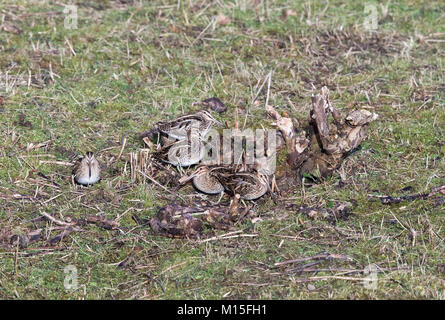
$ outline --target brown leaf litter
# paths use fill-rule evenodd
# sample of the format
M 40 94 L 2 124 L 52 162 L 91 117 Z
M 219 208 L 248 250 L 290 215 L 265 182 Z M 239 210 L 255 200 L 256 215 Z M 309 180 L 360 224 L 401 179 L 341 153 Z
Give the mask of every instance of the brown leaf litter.
M 40 216 L 32 220 L 34 224 L 39 222 L 46 221 L 51 222 L 51 226 L 47 229 L 39 228 L 29 231 L 27 229 L 23 232 L 13 232 L 10 230 L 5 228 L 0 230 L 0 245 L 7 247 L 16 247 L 25 248 L 30 244 L 41 240 L 45 241 L 45 247 L 54 245 L 61 242 L 73 232 L 80 232 L 85 231 L 80 227 L 90 224 L 94 224 L 103 229 L 110 230 L 114 230 L 119 228 L 119 224 L 116 220 L 111 220 L 103 216 L 87 216 L 84 218 L 79 219 L 67 217 L 63 220 L 59 220 L 52 215 L 42 211 Z M 60 233 L 50 238 L 48 236 L 48 231 L 60 231 Z
M 229 230 L 234 230 L 234 223 L 243 219 L 250 213 L 252 206 L 240 207 L 238 201 L 239 197 L 234 200 L 230 205 L 214 205 L 205 201 L 197 201 L 189 206 L 182 205 L 177 203 L 173 203 L 166 205 L 159 209 L 156 215 L 148 221 L 144 221 L 133 215 L 134 220 L 139 224 L 149 224 L 153 231 L 157 234 L 172 237 L 201 238 L 205 223 L 216 229 Z

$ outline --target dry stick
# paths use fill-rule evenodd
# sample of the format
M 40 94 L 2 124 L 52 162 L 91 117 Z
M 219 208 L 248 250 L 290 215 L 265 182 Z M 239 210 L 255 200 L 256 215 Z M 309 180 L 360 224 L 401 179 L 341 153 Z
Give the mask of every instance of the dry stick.
M 134 210 L 134 207 L 130 207 L 121 214 L 116 217 L 115 221 L 118 222 L 125 214 L 131 210 Z
M 58 243 L 63 241 L 63 239 L 73 232 L 73 231 L 78 231 L 76 227 L 76 230 L 73 227 L 69 226 L 71 227 L 64 228 L 64 230 L 59 234 L 55 236 L 50 239 L 49 238 L 49 243 L 52 244 Z
M 165 287 L 162 282 L 162 281 L 154 277 L 149 273 L 144 274 L 151 280 L 156 282 L 156 283 L 160 285 L 161 289 L 163 292 L 164 294 L 165 292 Z
M 65 41 L 68 45 L 70 49 L 74 56 L 76 56 L 76 53 L 73 48 L 71 44 L 67 38 L 65 36 Z
M 178 194 L 174 193 L 169 190 L 164 186 L 162 185 L 154 179 L 140 170 L 138 170 L 138 172 L 151 181 L 157 185 L 170 194 L 176 196 L 185 201 L 185 199 Z
M 193 217 L 194 216 L 206 215 L 209 214 L 209 210 L 204 210 L 206 211 L 198 212 L 188 213 L 186 214 Z M 171 217 L 173 218 L 180 218 L 185 214 L 178 214 L 180 215 L 175 215 Z
M 239 194 L 235 194 L 231 203 L 230 202 L 229 211 L 229 215 L 231 216 L 236 214 L 239 204 L 240 195 Z
M 99 153 L 97 154 L 102 153 L 109 150 L 117 148 L 119 146 L 111 146 L 113 147 L 109 147 L 99 150 L 101 151 L 96 152 Z
M 188 261 L 184 261 L 184 262 L 179 263 L 172 266 L 167 267 L 167 268 L 160 272 L 159 275 L 161 275 L 167 272 L 168 271 L 169 271 L 185 264 L 189 262 Z
M 251 204 L 246 207 L 244 209 L 239 216 L 238 220 L 242 220 L 249 212 L 252 209 L 253 205 L 254 204 Z
M 216 240 L 223 240 L 235 238 L 246 237 L 254 237 L 259 236 L 256 234 L 243 234 L 239 235 L 235 235 L 221 238 L 215 239 L 209 238 L 211 239 L 206 239 L 200 242 L 201 243 Z
M 43 202 L 41 203 L 45 204 L 57 198 L 63 194 L 64 193 L 60 193 L 58 194 L 47 200 L 46 200 Z
M 23 161 L 33 170 L 35 170 L 35 168 L 30 164 L 29 163 L 29 162 L 25 160 L 25 159 L 20 156 L 20 157 L 22 160 Z
M 266 82 L 271 75 L 271 72 L 269 72 L 269 73 L 265 78 L 259 89 L 258 89 L 256 94 L 252 100 L 251 103 L 252 105 L 256 99 L 261 91 Z
M 235 106 L 234 115 L 234 126 L 235 130 L 238 130 L 239 129 L 238 116 L 238 106 Z
M 52 183 L 51 187 L 56 187 L 60 189 L 60 185 L 52 180 L 52 179 L 48 177 L 41 172 L 38 172 L 38 176 L 39 176 Z
M 151 149 L 155 148 L 154 147 L 154 144 L 147 138 L 149 137 L 145 137 L 142 139 L 145 144 Z
M 59 161 L 49 161 L 41 160 L 40 159 L 39 164 L 52 164 L 68 166 L 73 166 L 74 164 L 69 162 Z
M 366 269 L 355 269 L 333 268 L 319 268 L 321 269 L 313 268 L 295 268 L 286 273 L 290 273 L 290 271 L 299 272 L 297 273 L 308 272 L 340 272 L 344 274 L 359 273 L 363 273 L 367 271 Z M 382 273 L 388 271 L 392 271 L 407 270 L 410 268 L 406 267 L 391 267 L 389 268 L 378 268 L 377 272 Z
M 270 71 L 268 78 L 268 86 L 267 90 L 266 101 L 265 105 L 267 106 L 268 105 L 270 90 L 271 81 L 272 75 L 272 71 Z
M 243 232 L 241 231 L 243 230 L 239 230 L 231 232 L 221 235 L 212 237 L 212 238 L 205 239 L 205 240 L 218 239 L 218 238 L 227 236 L 239 233 Z
M 27 195 L 23 195 L 16 193 L 11 195 L 5 194 L 0 194 L 0 199 L 4 199 L 9 200 L 9 199 L 22 200 L 29 200 L 36 199 L 32 196 Z
M 366 279 L 366 278 L 344 277 L 346 276 L 344 276 L 317 276 L 308 278 L 310 280 L 315 280 L 313 281 L 322 280 L 336 279 L 343 280 L 360 281 L 365 281 Z
M 326 276 L 324 277 L 315 277 L 305 278 L 295 279 L 291 281 L 302 283 L 307 282 L 308 282 L 324 280 L 335 279 L 343 280 L 360 281 L 366 281 L 366 278 L 356 278 L 350 277 L 332 276 Z
M 295 268 L 294 268 L 287 270 L 287 273 L 294 273 L 292 272 L 298 273 L 302 272 L 309 269 L 309 268 L 319 264 L 323 262 L 323 260 L 319 260 L 314 262 L 313 262 L 302 265 L 300 265 Z
M 300 262 L 318 259 L 336 259 L 347 260 L 351 260 L 353 259 L 349 257 L 344 255 L 336 254 L 331 254 L 327 253 L 325 254 L 320 254 L 309 257 L 298 258 L 296 259 L 283 261 L 274 264 L 275 267 L 287 264 L 295 263 L 296 262 Z
M 252 100 L 250 104 L 253 104 L 256 99 L 262 90 L 267 80 L 271 77 L 272 71 L 270 71 L 266 76 L 263 82 Z M 250 107 L 247 113 L 246 111 L 246 114 L 243 125 L 243 129 L 244 129 L 247 121 L 247 117 L 249 113 L 250 109 Z
M 60 15 L 64 12 L 62 11 L 50 11 L 46 12 L 38 12 L 26 13 L 18 15 L 17 18 L 21 19 L 26 17 L 33 16 L 45 16 Z
M 122 146 L 119 154 L 117 158 L 116 157 L 116 162 L 120 160 L 118 159 L 120 159 L 122 155 L 127 142 L 127 138 L 125 137 L 124 137 L 122 142 Z
M 73 223 L 69 223 L 61 221 L 55 218 L 47 213 L 43 211 L 42 210 L 41 215 L 42 215 L 49 219 L 51 221 L 59 225 L 68 226 L 72 226 L 75 224 Z
M 403 196 L 397 197 L 386 196 L 372 195 L 367 195 L 370 197 L 379 198 L 382 204 L 386 204 L 399 203 L 403 201 L 412 201 L 418 199 L 425 199 L 429 198 L 439 192 L 443 194 L 445 194 L 445 185 L 441 185 L 432 189 L 431 192 L 427 193 L 420 193 L 412 195 Z
M 193 41 L 192 44 L 193 45 L 197 42 L 209 27 L 215 22 L 215 18 L 213 18 L 210 22 L 201 32 Z
M 241 230 L 237 230 L 239 231 L 229 232 L 229 233 L 218 236 L 217 236 L 199 241 L 199 243 L 202 243 L 217 240 L 222 240 L 240 237 L 252 237 L 259 236 L 256 234 L 235 234 L 243 231 Z
M 33 158 L 44 157 L 55 158 L 55 156 L 50 154 L 38 154 L 34 155 L 20 155 L 21 158 Z

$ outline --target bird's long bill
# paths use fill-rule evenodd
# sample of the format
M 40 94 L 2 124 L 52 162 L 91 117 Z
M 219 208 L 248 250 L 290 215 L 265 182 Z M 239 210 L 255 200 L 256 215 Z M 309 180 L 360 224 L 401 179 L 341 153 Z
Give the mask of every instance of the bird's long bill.
M 91 163 L 88 164 L 89 170 L 89 178 L 91 178 L 92 172 Z
M 179 184 L 183 184 L 189 181 L 195 177 L 196 175 L 197 174 L 193 173 L 189 176 L 184 176 L 182 177 L 178 180 Z
M 179 179 L 178 182 L 181 184 L 183 184 L 189 181 L 195 177 L 200 171 L 200 169 L 197 169 L 188 176 L 184 176 Z
M 225 126 L 223 124 L 214 118 L 212 116 L 212 121 L 216 123 L 216 124 L 220 126 Z

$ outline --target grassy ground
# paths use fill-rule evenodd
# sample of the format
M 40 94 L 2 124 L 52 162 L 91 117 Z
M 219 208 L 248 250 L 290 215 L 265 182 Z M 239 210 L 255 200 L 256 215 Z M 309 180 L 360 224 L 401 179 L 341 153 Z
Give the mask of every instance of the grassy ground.
M 389 205 L 369 200 L 368 194 L 400 195 L 427 191 L 445 182 L 445 95 L 445 6 L 443 1 L 392 1 L 386 6 L 376 5 L 378 24 L 373 32 L 362 27 L 371 11 L 365 11 L 366 1 L 274 1 L 270 0 L 194 1 L 128 0 L 76 1 L 78 17 L 77 28 L 65 29 L 63 7 L 59 1 L 5 0 L 0 5 L 3 20 L 21 29 L 22 33 L 0 31 L 0 230 L 22 234 L 41 227 L 49 238 L 57 234 L 49 222 L 30 222 L 44 211 L 59 218 L 103 214 L 111 220 L 125 212 L 119 223 L 130 232 L 108 231 L 89 225 L 52 247 L 41 241 L 23 248 L 4 245 L 0 250 L 0 298 L 42 299 L 113 299 L 117 298 L 170 299 L 308 299 L 445 299 L 444 196 Z M 269 198 L 258 201 L 255 207 L 257 222 L 236 225 L 240 230 L 257 236 L 205 242 L 155 236 L 148 227 L 137 227 L 130 214 L 151 218 L 159 207 L 168 203 L 163 191 L 151 183 L 133 183 L 123 172 L 128 153 L 142 147 L 135 135 L 157 121 L 193 110 L 192 103 L 216 95 L 230 107 L 220 118 L 232 124 L 235 105 L 249 111 L 247 125 L 254 126 L 265 118 L 266 89 L 259 94 L 259 104 L 249 104 L 268 72 L 273 71 L 269 103 L 299 119 L 305 119 L 310 108 L 310 97 L 324 85 L 330 87 L 332 103 L 344 112 L 366 105 L 381 116 L 369 127 L 369 137 L 330 180 L 287 196 L 296 204 L 328 207 L 341 200 L 356 203 L 352 215 L 334 225 L 324 219 L 313 219 L 302 213 L 277 209 Z M 87 189 L 72 185 L 69 166 L 41 163 L 41 161 L 69 161 L 91 149 L 103 163 L 109 164 L 118 156 L 122 135 L 129 137 L 122 160 L 107 169 L 101 182 Z M 297 273 L 293 264 L 274 268 L 276 262 L 313 255 L 322 252 L 349 255 L 353 261 L 329 260 L 313 267 L 330 271 Z M 362 270 L 372 263 L 381 268 L 375 290 L 362 285 L 363 273 L 344 273 L 342 269 Z M 64 289 L 65 266 L 77 267 L 78 290 Z M 230 18 L 230 24 L 216 24 L 214 18 L 221 13 Z M 58 184 L 59 189 L 40 176 L 39 172 Z M 185 196 L 194 190 L 189 186 L 181 191 Z

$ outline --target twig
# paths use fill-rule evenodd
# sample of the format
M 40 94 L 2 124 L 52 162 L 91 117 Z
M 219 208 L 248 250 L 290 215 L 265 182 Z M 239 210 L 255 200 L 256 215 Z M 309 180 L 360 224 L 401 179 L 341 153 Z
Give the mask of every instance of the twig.
M 242 232 L 242 230 L 238 230 L 238 231 L 231 232 L 223 235 L 217 236 L 211 238 L 205 239 L 199 242 L 199 243 L 203 243 L 216 240 L 222 240 L 240 237 L 255 237 L 259 235 L 255 234 L 235 234 Z
M 205 210 L 205 211 L 189 213 L 187 213 L 187 215 L 192 217 L 195 216 L 205 215 L 209 214 L 209 210 Z M 174 218 L 176 218 L 174 219 L 180 218 L 184 215 L 182 214 L 178 214 L 180 215 L 175 215 L 171 217 Z
M 165 292 L 165 288 L 161 280 L 158 279 L 153 277 L 151 274 L 147 273 L 145 275 L 151 280 L 157 283 L 161 288 L 163 292 L 164 294 Z
M 59 161 L 53 161 L 41 160 L 40 159 L 39 164 L 52 164 L 68 166 L 73 166 L 74 164 L 69 162 Z
M 270 71 L 266 76 L 263 82 L 260 87 L 257 91 L 255 95 L 250 104 L 251 105 L 253 104 L 262 90 L 267 80 L 271 81 L 270 80 L 272 73 L 272 71 Z M 250 111 L 250 105 L 247 113 L 246 111 L 246 113 L 243 125 L 243 131 L 247 122 L 247 117 Z M 267 102 L 266 105 L 267 107 Z
M 319 254 L 309 257 L 305 257 L 289 260 L 284 261 L 276 263 L 273 265 L 276 267 L 287 264 L 291 264 L 291 263 L 307 261 L 311 260 L 324 259 L 328 260 L 332 259 L 349 260 L 349 261 L 353 260 L 353 259 L 345 255 L 335 254 L 325 253 L 323 254 Z
M 399 203 L 403 201 L 412 201 L 418 199 L 425 199 L 429 198 L 439 192 L 443 194 L 445 194 L 445 185 L 441 185 L 432 189 L 429 193 L 420 193 L 412 195 L 402 196 L 396 197 L 388 196 L 372 195 L 368 195 L 369 197 L 378 198 L 379 198 L 382 204 L 388 204 Z
M 56 195 L 49 199 L 44 201 L 43 204 L 45 204 L 57 198 L 63 194 L 64 193 L 60 193 Z
M 116 217 L 115 221 L 118 222 L 125 214 L 131 210 L 134 210 L 134 207 L 130 207 L 121 214 Z
M 320 280 L 324 280 L 335 279 L 342 280 L 359 281 L 364 281 L 367 279 L 365 278 L 360 278 L 341 276 L 317 276 L 313 277 L 310 277 L 307 279 L 315 281 Z
M 65 228 L 62 232 L 49 240 L 49 244 L 53 245 L 60 242 L 74 231 L 78 231 L 78 228 L 73 228 L 72 226 L 68 226 L 70 227 Z
M 210 22 L 201 32 L 192 42 L 192 45 L 194 45 L 201 37 L 207 30 L 215 21 L 215 19 L 212 19 Z
M 260 87 L 257 91 L 254 97 L 251 102 L 252 105 L 260 93 L 267 80 L 268 80 L 272 73 L 272 71 L 270 71 L 266 76 L 263 82 Z
M 65 36 L 65 41 L 68 45 L 73 55 L 76 56 L 76 53 L 73 48 L 71 44 L 67 38 Z M 72 93 L 71 95 L 76 102 L 80 105 L 80 103 L 78 103 L 76 99 L 72 96 Z
M 268 78 L 268 85 L 266 99 L 265 105 L 267 106 L 268 105 L 270 90 L 271 81 L 272 75 L 272 71 L 270 71 Z
M 233 217 L 237 215 L 238 213 L 238 209 L 240 196 L 239 194 L 235 194 L 231 203 L 229 207 L 229 208 L 228 212 L 230 217 Z
M 120 160 L 118 159 L 120 159 L 122 155 L 127 142 L 127 138 L 124 136 L 122 140 L 123 140 L 122 142 L 122 146 L 119 154 L 117 158 L 116 157 L 116 162 Z
M 305 267 L 307 268 L 296 268 L 288 271 L 287 273 L 294 272 L 302 273 L 303 272 L 312 272 L 316 273 L 321 272 L 339 272 L 344 274 L 359 273 L 364 273 L 368 271 L 365 269 L 355 269 L 333 268 L 319 268 L 321 269 L 313 268 L 309 268 Z M 389 268 L 378 268 L 375 272 L 382 273 L 387 271 L 391 271 L 406 270 L 410 268 L 406 267 L 391 267 Z
M 73 223 L 69 223 L 61 221 L 55 218 L 47 213 L 43 211 L 42 210 L 41 214 L 51 221 L 59 225 L 68 226 L 72 226 L 75 224 Z
M 118 229 L 119 227 L 119 222 L 117 221 L 108 219 L 104 216 L 87 216 L 86 218 L 86 222 L 88 223 L 92 223 L 96 225 L 101 228 L 108 230 Z
M 180 195 L 169 190 L 164 186 L 151 177 L 140 170 L 138 170 L 138 172 L 151 181 L 160 187 L 165 191 L 168 192 L 168 193 L 178 197 L 183 200 L 185 200 Z

